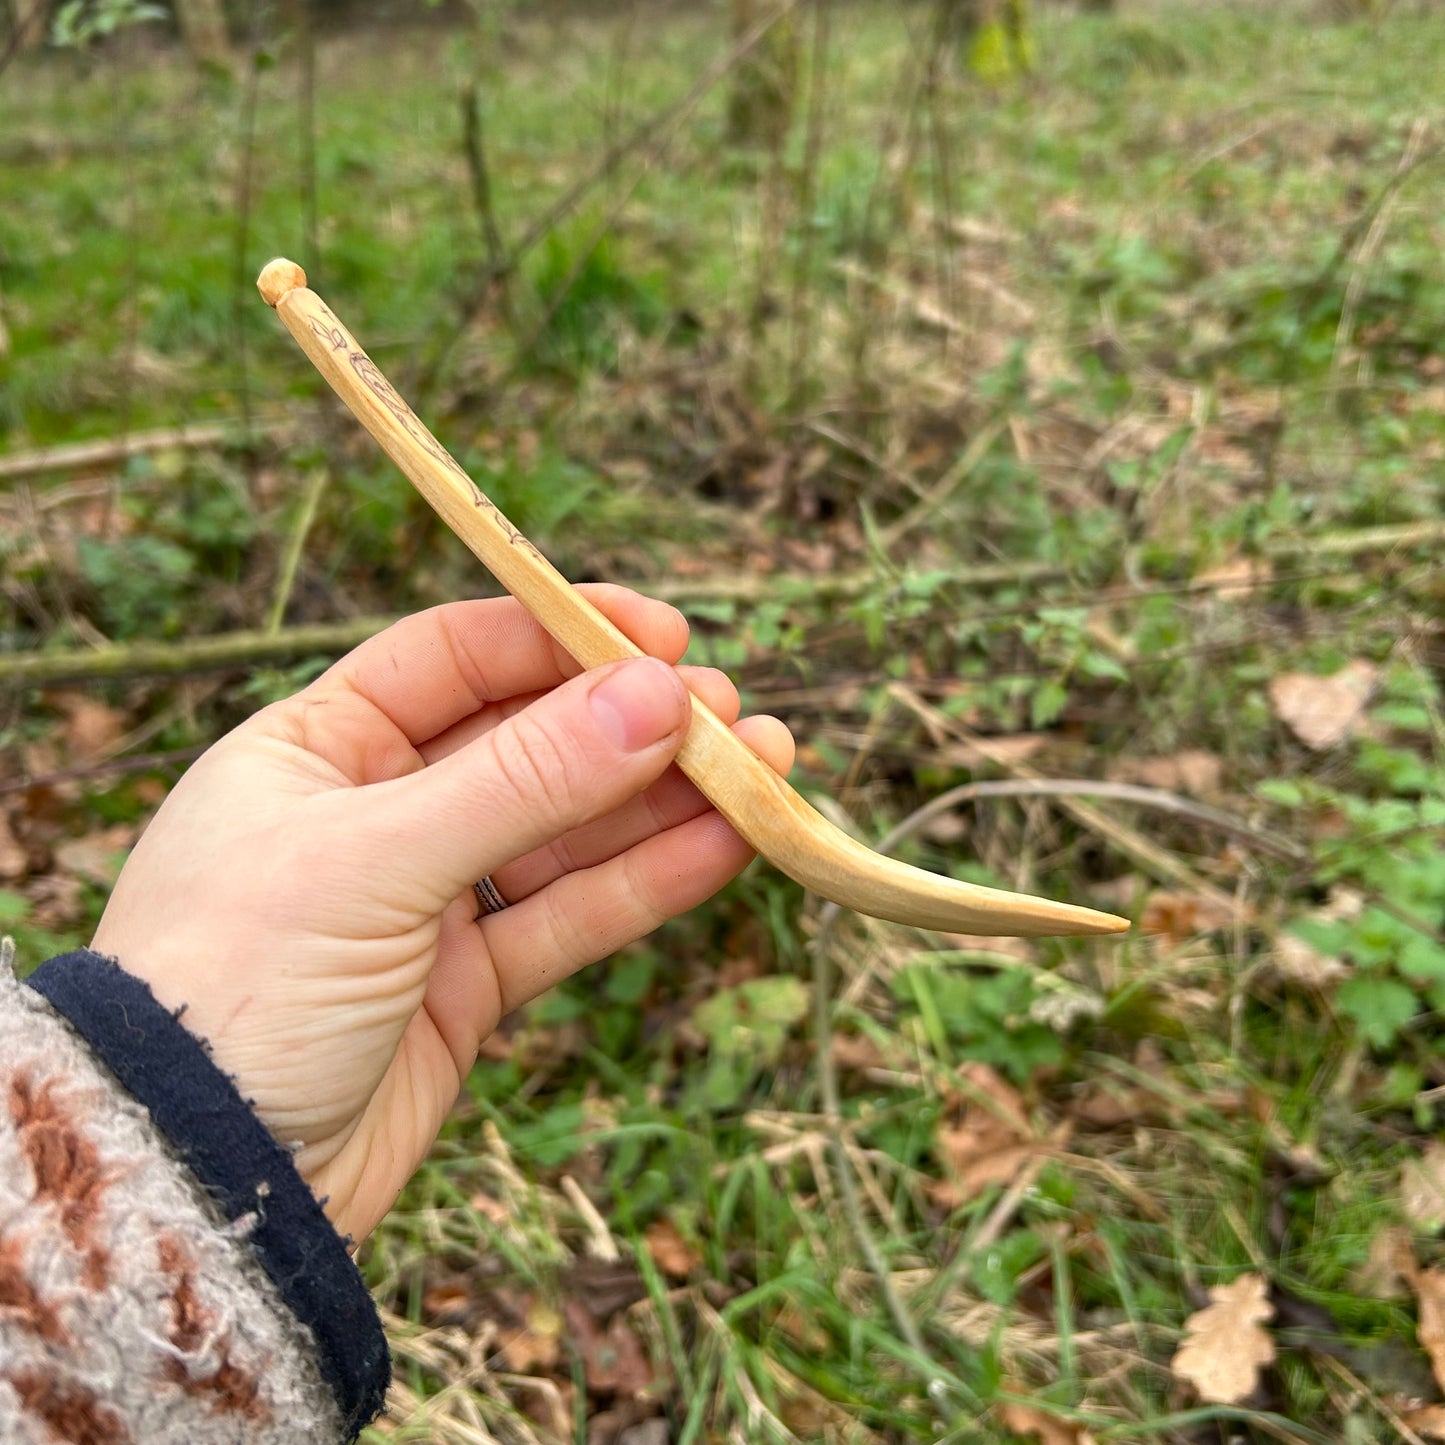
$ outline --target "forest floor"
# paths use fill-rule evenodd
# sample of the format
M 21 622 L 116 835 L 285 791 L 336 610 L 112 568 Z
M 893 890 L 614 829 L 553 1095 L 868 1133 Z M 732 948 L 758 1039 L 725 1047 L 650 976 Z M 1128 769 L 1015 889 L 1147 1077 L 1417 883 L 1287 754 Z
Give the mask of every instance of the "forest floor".
M 1006 48 L 936 44 L 929 7 L 850 4 L 768 37 L 754 144 L 728 139 L 729 34 L 713 6 L 324 37 L 317 52 L 313 126 L 293 41 L 260 33 L 255 64 L 207 72 L 133 34 L 105 51 L 24 58 L 0 75 L 0 916 L 29 962 L 88 939 L 123 853 L 195 753 L 262 703 L 293 690 L 383 619 L 493 585 L 334 406 L 253 290 L 264 260 L 291 253 L 485 489 L 572 577 L 620 580 L 676 601 L 693 621 L 692 658 L 722 666 L 799 737 L 798 787 L 868 840 L 906 823 L 900 855 L 941 872 L 1126 912 L 1137 926 L 1121 940 L 1028 942 L 924 934 L 822 910 L 767 867 L 510 1019 L 487 1050 L 435 1152 L 361 1256 L 397 1353 L 391 1408 L 365 1439 L 620 1445 L 737 1441 L 1311 1442 L 1445 1439 L 1445 936 L 1445 522 L 1445 13 L 1398 5 L 1372 24 L 1201 3 L 1104 18 L 1039 6 L 1027 77 Z M 483 168 L 469 162 L 458 95 L 475 81 Z M 919 817 L 927 800 L 967 784 L 951 812 Z

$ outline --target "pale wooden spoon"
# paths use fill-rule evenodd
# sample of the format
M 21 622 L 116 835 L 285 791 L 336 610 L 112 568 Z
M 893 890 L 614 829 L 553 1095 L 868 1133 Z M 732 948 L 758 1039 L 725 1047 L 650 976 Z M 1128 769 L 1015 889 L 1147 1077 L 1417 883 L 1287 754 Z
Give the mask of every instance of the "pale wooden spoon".
M 825 819 L 752 752 L 700 701 L 693 699 L 691 726 L 676 760 L 684 772 L 752 847 L 803 886 L 842 906 L 883 919 L 950 932 L 990 935 L 1044 936 L 1106 934 L 1127 930 L 1127 920 L 1094 910 L 970 884 L 935 875 L 873 852 Z M 277 258 L 258 277 L 258 289 L 329 384 L 436 511 L 496 577 L 577 661 L 587 668 L 642 655 L 638 648 L 591 605 L 496 508 L 421 422 L 323 301 L 306 287 L 306 275 L 295 263 Z

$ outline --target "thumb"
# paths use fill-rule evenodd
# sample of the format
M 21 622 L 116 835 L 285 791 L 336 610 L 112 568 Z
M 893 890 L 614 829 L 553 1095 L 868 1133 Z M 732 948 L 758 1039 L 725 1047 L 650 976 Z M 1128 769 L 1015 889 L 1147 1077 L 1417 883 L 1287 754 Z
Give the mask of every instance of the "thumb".
M 690 716 L 690 695 L 674 669 L 653 658 L 639 658 L 592 670 L 550 691 L 459 751 L 409 776 L 368 787 L 354 797 L 369 811 L 369 830 L 383 856 L 376 863 L 413 899 L 423 898 L 438 910 L 476 880 L 566 832 L 615 809 L 653 782 L 669 765 L 682 742 Z

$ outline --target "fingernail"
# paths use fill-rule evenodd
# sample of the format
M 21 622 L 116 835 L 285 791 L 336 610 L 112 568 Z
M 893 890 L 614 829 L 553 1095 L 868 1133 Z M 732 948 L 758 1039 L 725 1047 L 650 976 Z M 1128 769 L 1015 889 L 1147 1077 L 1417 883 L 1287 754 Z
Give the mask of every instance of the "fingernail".
M 638 659 L 616 669 L 593 688 L 588 699 L 599 729 L 614 746 L 623 751 L 639 751 L 667 737 L 676 730 L 679 722 L 679 683 L 671 668 L 654 659 Z

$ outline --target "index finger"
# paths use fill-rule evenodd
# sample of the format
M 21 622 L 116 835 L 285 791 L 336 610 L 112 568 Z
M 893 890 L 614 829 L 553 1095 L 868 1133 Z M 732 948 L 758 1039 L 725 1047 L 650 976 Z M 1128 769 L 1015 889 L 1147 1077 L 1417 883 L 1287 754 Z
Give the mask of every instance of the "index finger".
M 449 603 L 409 616 L 362 644 L 328 670 L 306 690 L 312 702 L 343 692 L 360 696 L 385 716 L 414 746 L 423 743 L 492 702 L 553 687 L 582 671 L 579 665 L 514 598 L 506 597 Z M 688 625 L 681 613 L 670 605 L 613 584 L 583 584 L 579 590 L 645 653 L 675 664 L 687 649 Z

